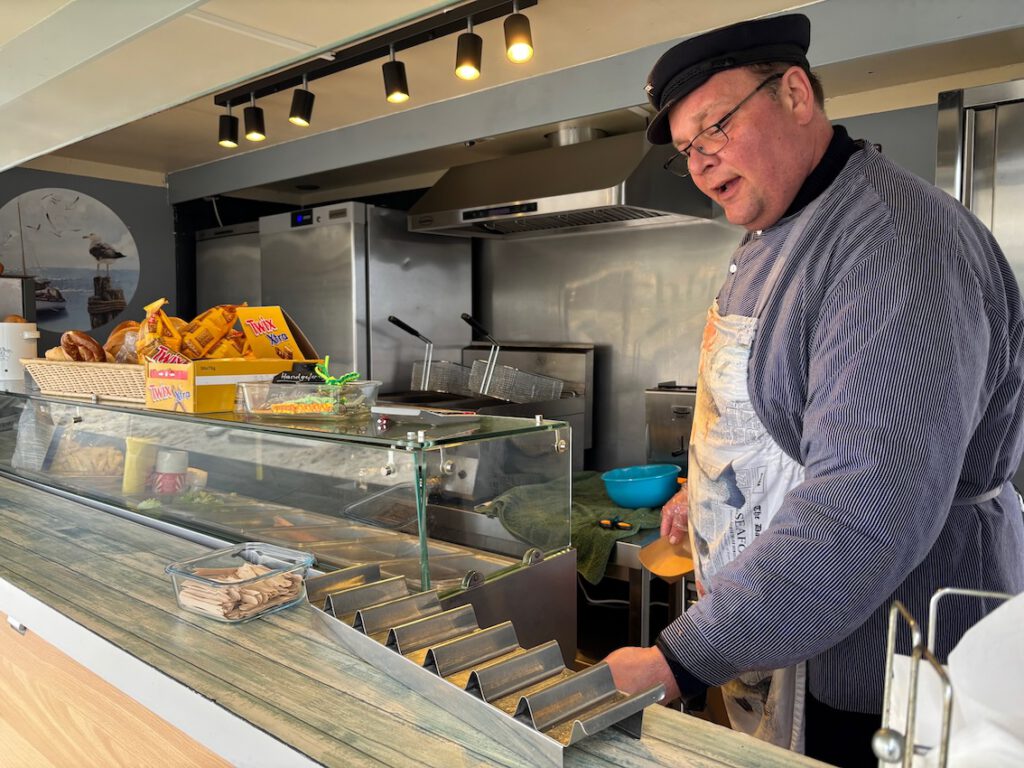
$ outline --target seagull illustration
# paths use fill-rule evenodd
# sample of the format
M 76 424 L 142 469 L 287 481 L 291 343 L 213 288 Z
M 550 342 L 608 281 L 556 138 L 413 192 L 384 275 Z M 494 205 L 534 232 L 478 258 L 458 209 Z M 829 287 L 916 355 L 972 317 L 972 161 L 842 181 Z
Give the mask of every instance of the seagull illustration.
M 97 265 L 97 271 L 99 271 L 101 265 L 106 265 L 108 274 L 110 263 L 125 257 L 125 255 L 119 252 L 107 243 L 101 240 L 99 236 L 94 233 L 82 237 L 90 240 L 89 253 L 96 259 Z

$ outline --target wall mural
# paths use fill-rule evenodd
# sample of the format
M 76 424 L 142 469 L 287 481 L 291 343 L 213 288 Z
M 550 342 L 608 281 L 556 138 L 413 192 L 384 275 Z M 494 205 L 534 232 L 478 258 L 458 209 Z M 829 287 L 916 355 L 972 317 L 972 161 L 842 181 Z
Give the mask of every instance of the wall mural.
M 70 329 L 88 330 L 114 320 L 132 299 L 138 284 L 140 265 L 136 244 L 127 226 L 110 208 L 88 195 L 62 188 L 40 188 L 23 193 L 0 207 L 0 262 L 7 275 L 29 275 L 35 278 L 36 321 L 38 328 L 60 333 Z

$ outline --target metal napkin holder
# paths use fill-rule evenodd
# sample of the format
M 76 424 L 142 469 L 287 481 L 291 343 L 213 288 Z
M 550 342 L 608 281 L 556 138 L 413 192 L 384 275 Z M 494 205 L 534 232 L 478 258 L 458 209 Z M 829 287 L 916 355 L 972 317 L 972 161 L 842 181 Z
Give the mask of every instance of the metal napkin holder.
M 609 666 L 603 662 L 577 673 L 566 668 L 556 640 L 526 650 L 519 645 L 513 625 L 508 621 L 486 628 L 479 627 L 472 604 L 445 611 L 436 591 L 416 592 L 408 588 L 403 578 L 390 577 L 376 565 L 360 565 L 307 579 L 307 593 L 329 635 L 345 649 L 383 671 L 442 708 L 469 723 L 536 766 L 563 766 L 564 749 L 611 725 L 636 738 L 641 738 L 643 709 L 665 697 L 662 684 L 636 694 L 626 694 L 616 689 Z
M 951 681 L 934 654 L 938 605 L 942 598 L 952 595 L 1001 600 L 1009 600 L 1014 596 L 1006 593 L 957 588 L 943 588 L 935 592 L 929 603 L 928 638 L 925 645 L 919 625 L 904 605 L 896 599 L 890 608 L 888 630 L 881 727 L 872 737 L 872 748 L 881 768 L 897 763 L 902 763 L 902 768 L 912 768 L 915 754 L 915 734 L 920 663 L 924 661 L 933 668 L 943 687 L 942 723 L 938 745 L 937 768 L 946 768 L 948 756 L 954 697 Z M 891 700 L 893 689 L 895 648 L 898 623 L 901 616 L 910 629 L 912 642 L 905 725 L 902 733 L 891 726 Z

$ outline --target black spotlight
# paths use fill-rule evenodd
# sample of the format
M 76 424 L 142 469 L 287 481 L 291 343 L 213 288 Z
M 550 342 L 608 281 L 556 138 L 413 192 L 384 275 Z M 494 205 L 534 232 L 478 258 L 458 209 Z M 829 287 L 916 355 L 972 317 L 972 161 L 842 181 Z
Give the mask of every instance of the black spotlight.
M 219 137 L 218 144 L 223 147 L 228 148 L 236 148 L 238 145 L 238 118 L 232 115 L 230 104 L 227 105 L 227 113 L 219 116 Z
M 390 46 L 390 60 L 384 63 L 382 68 L 387 101 L 391 103 L 401 103 L 406 101 L 410 98 L 404 63 L 395 59 L 394 45 Z
M 245 136 L 247 140 L 256 142 L 265 140 L 266 136 L 265 129 L 263 109 L 255 106 L 254 94 L 251 94 L 251 105 L 244 109 L 244 118 Z
M 294 92 L 288 120 L 294 124 L 301 127 L 308 127 L 310 124 L 315 95 L 308 90 L 308 85 L 307 76 L 304 74 L 302 88 L 296 88 Z
M 480 74 L 482 55 L 482 38 L 472 32 L 472 18 L 468 19 L 467 31 L 459 36 L 457 42 L 457 51 L 455 71 L 456 76 L 464 80 L 474 80 L 479 78 Z
M 504 22 L 504 29 L 506 48 L 506 55 L 509 61 L 516 63 L 525 63 L 532 58 L 534 51 L 529 20 L 526 16 L 518 12 L 518 2 L 513 1 L 513 14 L 507 17 Z

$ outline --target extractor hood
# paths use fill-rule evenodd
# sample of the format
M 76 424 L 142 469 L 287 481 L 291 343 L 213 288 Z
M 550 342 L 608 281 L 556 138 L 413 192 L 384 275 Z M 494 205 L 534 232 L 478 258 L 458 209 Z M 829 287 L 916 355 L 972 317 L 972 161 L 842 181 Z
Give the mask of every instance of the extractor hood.
M 450 168 L 409 211 L 409 230 L 465 237 L 505 238 L 548 235 L 570 230 L 652 225 L 712 218 L 713 206 L 688 178 L 680 178 L 662 168 L 674 149 L 670 146 L 649 146 L 641 131 L 544 149 Z

